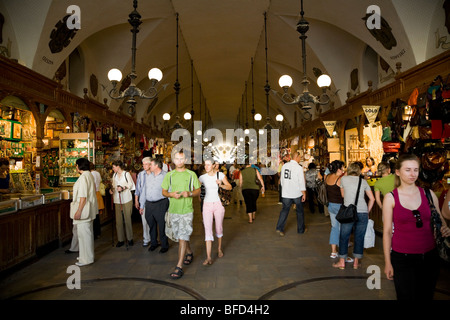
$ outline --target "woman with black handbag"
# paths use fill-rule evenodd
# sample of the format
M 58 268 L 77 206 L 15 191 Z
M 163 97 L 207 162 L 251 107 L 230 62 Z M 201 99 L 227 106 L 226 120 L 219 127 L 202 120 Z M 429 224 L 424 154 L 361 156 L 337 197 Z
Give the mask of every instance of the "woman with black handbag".
M 356 216 L 354 222 L 343 223 L 341 221 L 339 243 L 339 261 L 332 266 L 341 269 L 345 269 L 345 263 L 348 253 L 348 245 L 350 236 L 354 227 L 354 246 L 353 255 L 354 257 L 353 268 L 358 269 L 360 265 L 359 260 L 363 258 L 364 242 L 364 238 L 368 222 L 369 213 L 375 202 L 375 198 L 371 189 L 366 180 L 361 178 L 361 169 L 358 163 L 354 162 L 348 166 L 347 175 L 341 178 L 341 191 L 345 207 L 355 204 L 356 206 Z M 369 201 L 367 204 L 365 200 L 365 195 L 367 195 Z
M 384 198 L 383 205 L 383 244 L 385 263 L 385 273 L 388 279 L 394 281 L 398 300 L 432 300 L 440 268 L 440 260 L 431 226 L 431 211 L 425 190 L 417 186 L 416 182 L 419 176 L 420 161 L 418 157 L 412 154 L 406 154 L 399 157 L 396 163 L 395 172 L 396 176 L 395 189 Z M 445 221 L 441 217 L 442 223 L 441 232 L 443 237 L 450 237 L 450 229 L 445 225 Z M 438 204 L 438 200 L 434 192 L 430 191 L 433 202 Z M 392 231 L 395 225 L 395 232 Z M 436 210 L 440 213 L 437 206 Z

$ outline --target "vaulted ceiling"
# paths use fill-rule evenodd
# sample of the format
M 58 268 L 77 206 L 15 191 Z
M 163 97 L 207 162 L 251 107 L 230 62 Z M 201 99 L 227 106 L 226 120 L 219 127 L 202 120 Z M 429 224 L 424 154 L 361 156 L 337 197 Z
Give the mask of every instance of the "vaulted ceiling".
M 295 28 L 300 16 L 300 0 L 139 0 L 137 10 L 142 16 L 140 31 L 137 35 L 136 84 L 143 90 L 151 84 L 146 75 L 151 67 L 159 67 L 164 75 L 159 85 L 162 89 L 156 101 L 140 100 L 137 105 L 136 120 L 153 125 L 163 126 L 162 113 L 172 113 L 171 125 L 176 117 L 176 103 L 174 85 L 177 78 L 177 33 L 179 38 L 178 57 L 178 80 L 181 86 L 178 102 L 178 116 L 194 109 L 194 118 L 217 128 L 235 128 L 237 123 L 253 125 L 251 110 L 262 113 L 264 126 L 266 114 L 266 97 L 264 89 L 266 82 L 265 26 L 264 13 L 266 13 L 267 33 L 268 82 L 272 90 L 281 91 L 277 81 L 282 74 L 290 74 L 295 80 L 290 92 L 297 95 L 302 92 L 301 41 Z M 330 75 L 332 79 L 330 94 L 335 109 L 344 104 L 348 93 L 352 95 L 367 90 L 369 80 L 373 82 L 375 88 L 384 86 L 393 78 L 398 62 L 406 70 L 449 49 L 450 37 L 446 24 L 449 0 L 304 0 L 305 19 L 311 24 L 306 38 L 307 72 L 311 92 L 317 95 L 321 92 L 315 83 L 319 71 Z M 101 101 L 106 98 L 111 109 L 127 113 L 126 104 L 111 100 L 108 95 L 111 85 L 106 75 L 111 68 L 119 68 L 125 76 L 131 71 L 131 34 L 127 16 L 133 9 L 133 0 L 107 0 L 103 1 L 81 0 L 2 0 L 0 4 L 0 12 L 4 17 L 1 46 L 9 57 L 50 78 L 54 78 L 57 70 L 64 63 L 67 67 L 67 74 L 60 82 L 73 93 L 82 96 L 84 88 L 88 88 L 90 96 Z M 278 112 L 284 115 L 286 124 L 292 127 L 300 113 L 296 107 L 284 105 L 271 90 L 269 97 L 269 116 L 273 119 Z M 81 28 L 71 33 L 58 30 L 58 24 L 67 14 L 67 7 L 72 4 L 78 6 Z M 382 30 L 369 30 L 364 19 L 370 5 L 376 5 L 381 10 Z M 97 78 L 98 92 L 92 89 L 91 78 Z M 177 12 L 179 18 L 177 31 Z

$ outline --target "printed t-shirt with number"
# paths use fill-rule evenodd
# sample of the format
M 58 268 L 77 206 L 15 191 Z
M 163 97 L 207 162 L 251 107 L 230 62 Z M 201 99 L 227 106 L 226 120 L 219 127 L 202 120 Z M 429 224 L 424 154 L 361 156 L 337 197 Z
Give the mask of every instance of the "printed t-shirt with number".
M 302 196 L 302 191 L 306 191 L 305 180 L 303 169 L 295 160 L 291 160 L 283 165 L 282 167 L 280 176 L 282 189 L 282 198 L 294 199 L 298 198 Z
M 195 173 L 190 170 L 186 169 L 182 172 L 175 170 L 168 172 L 165 176 L 163 181 L 161 185 L 162 189 L 167 190 L 170 192 L 184 192 L 182 191 L 192 192 L 200 187 L 199 181 Z M 185 214 L 193 212 L 193 197 L 181 197 L 178 199 L 174 198 L 170 198 L 169 213 L 178 214 Z

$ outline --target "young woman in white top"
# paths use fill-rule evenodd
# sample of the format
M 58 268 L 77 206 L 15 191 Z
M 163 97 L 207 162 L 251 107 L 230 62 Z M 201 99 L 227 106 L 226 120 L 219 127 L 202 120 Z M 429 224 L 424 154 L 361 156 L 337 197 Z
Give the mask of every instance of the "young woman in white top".
M 205 196 L 203 202 L 203 210 L 202 212 L 205 231 L 205 236 L 207 257 L 203 264 L 204 265 L 211 265 L 212 261 L 211 257 L 212 241 L 214 241 L 213 232 L 213 220 L 215 220 L 216 234 L 218 241 L 218 256 L 219 258 L 223 256 L 222 246 L 223 228 L 223 222 L 225 210 L 220 200 L 219 193 L 219 187 L 228 190 L 232 189 L 231 185 L 227 180 L 226 176 L 221 172 L 215 172 L 214 167 L 214 163 L 210 160 L 205 160 L 205 165 L 204 165 L 206 173 L 200 176 L 199 179 L 200 183 L 204 185 L 205 189 Z

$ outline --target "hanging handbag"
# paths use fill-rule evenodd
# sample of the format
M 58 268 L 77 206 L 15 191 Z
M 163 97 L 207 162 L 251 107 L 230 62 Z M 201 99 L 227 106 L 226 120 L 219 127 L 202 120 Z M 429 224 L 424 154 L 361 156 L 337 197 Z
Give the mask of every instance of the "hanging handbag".
M 329 203 L 327 195 L 326 185 L 324 180 L 322 179 L 317 179 L 316 181 L 317 199 L 321 204 L 327 207 L 328 207 Z
M 440 215 L 437 211 L 434 205 L 432 197 L 429 189 L 425 189 L 425 191 L 429 204 L 431 212 L 431 219 L 430 223 L 431 225 L 431 229 L 433 232 L 436 244 L 437 249 L 440 257 L 445 261 L 450 262 L 450 237 L 443 237 L 441 233 L 442 221 Z
M 364 248 L 371 248 L 375 246 L 375 238 L 374 221 L 371 219 L 369 219 L 368 222 L 364 239 Z
M 220 197 L 221 202 L 224 207 L 229 205 L 231 200 L 231 190 L 227 190 L 220 188 L 220 185 L 218 189 L 219 199 Z M 219 181 L 219 172 L 217 172 L 217 178 Z
M 360 176 L 357 190 L 356 195 L 355 203 L 348 206 L 346 206 L 342 204 L 337 215 L 336 216 L 336 220 L 341 223 L 352 223 L 357 221 L 357 205 L 359 194 L 362 179 Z

